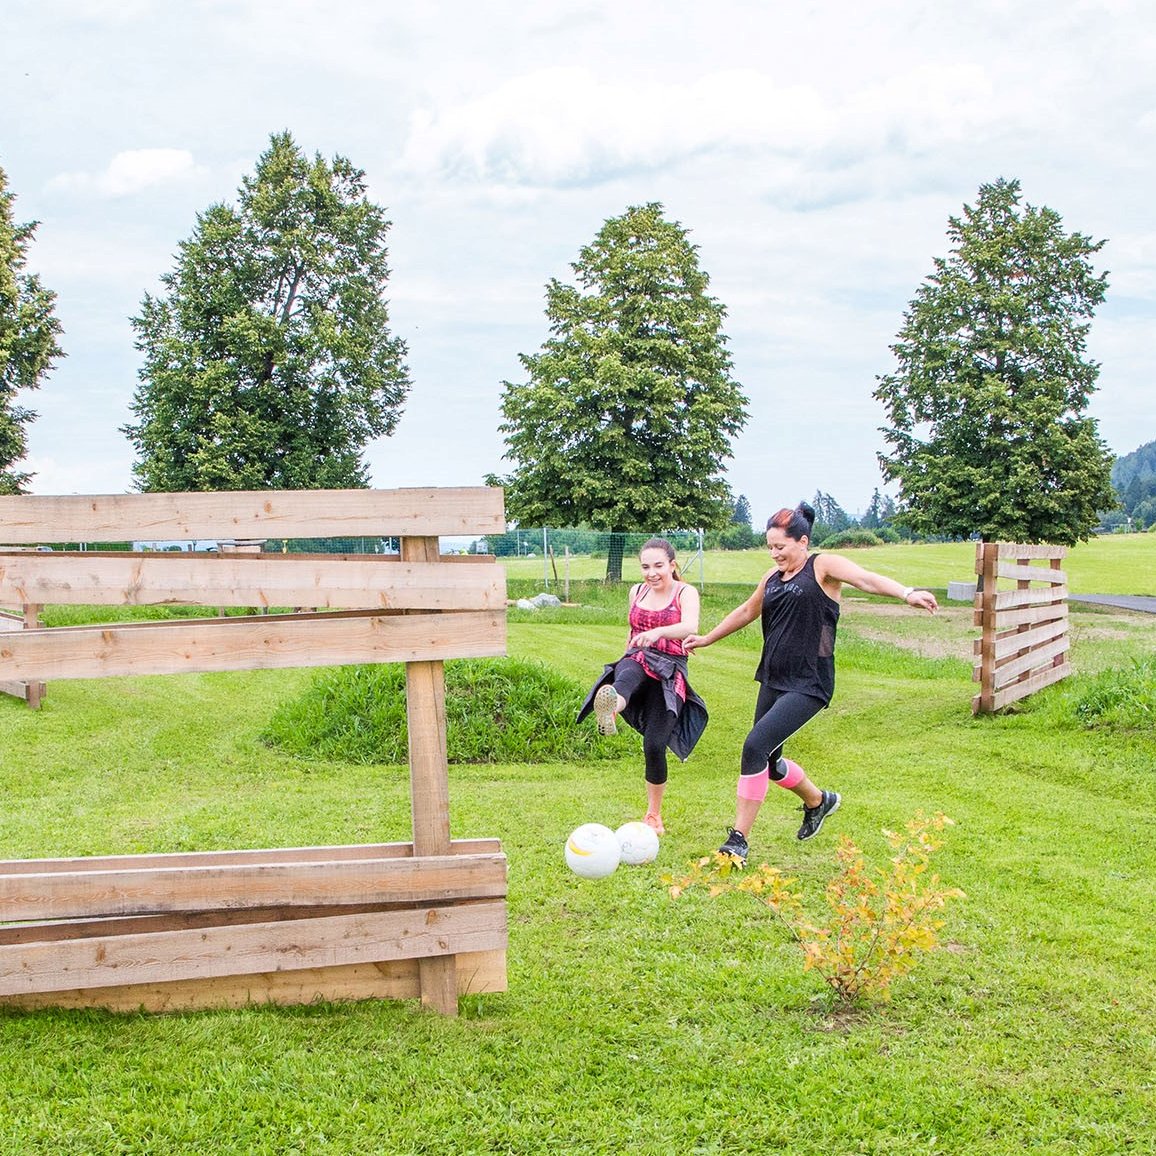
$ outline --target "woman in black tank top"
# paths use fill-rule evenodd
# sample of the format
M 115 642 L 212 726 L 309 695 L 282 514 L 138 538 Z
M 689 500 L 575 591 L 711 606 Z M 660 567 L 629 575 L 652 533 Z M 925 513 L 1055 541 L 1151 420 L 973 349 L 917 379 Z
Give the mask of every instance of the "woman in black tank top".
M 767 542 L 774 564 L 748 599 L 705 635 L 692 635 L 683 640 L 687 652 L 710 645 L 761 617 L 764 643 L 755 678 L 760 683 L 754 724 L 743 746 L 737 793 L 736 818 L 720 851 L 745 863 L 751 828 L 772 781 L 794 793 L 802 800 L 804 816 L 796 838 L 806 840 L 817 834 L 827 816 L 840 807 L 840 794 L 818 788 L 797 763 L 783 757 L 784 742 L 832 700 L 835 680 L 834 651 L 842 588 L 845 583 L 868 593 L 893 596 L 934 613 L 938 604 L 932 592 L 905 587 L 893 579 L 868 571 L 838 554 L 810 554 L 810 535 L 815 515 L 810 506 L 802 502 L 795 510 L 782 509 L 767 522 Z

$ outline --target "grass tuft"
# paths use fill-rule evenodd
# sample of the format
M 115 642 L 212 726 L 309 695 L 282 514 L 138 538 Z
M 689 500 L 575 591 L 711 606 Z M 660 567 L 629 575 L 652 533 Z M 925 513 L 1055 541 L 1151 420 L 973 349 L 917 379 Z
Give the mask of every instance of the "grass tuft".
M 535 661 L 509 658 L 458 660 L 445 663 L 448 760 L 452 763 L 532 763 L 619 759 L 633 746 L 627 733 L 602 738 L 593 725 L 575 726 L 574 721 L 589 688 Z M 406 763 L 408 752 L 404 665 L 338 667 L 321 672 L 302 694 L 277 709 L 261 737 L 263 742 L 299 757 L 364 765 Z
M 1103 670 L 1093 674 L 1073 677 L 1024 703 L 1023 709 L 1051 726 L 1117 732 L 1151 731 L 1156 728 L 1156 657 L 1150 655 L 1132 661 L 1129 665 Z

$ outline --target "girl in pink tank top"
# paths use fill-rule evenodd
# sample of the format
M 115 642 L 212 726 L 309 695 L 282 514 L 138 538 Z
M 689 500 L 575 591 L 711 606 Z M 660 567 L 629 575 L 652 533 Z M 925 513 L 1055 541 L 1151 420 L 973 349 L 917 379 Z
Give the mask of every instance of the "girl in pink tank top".
M 601 734 L 615 734 L 618 715 L 642 735 L 647 796 L 646 822 L 661 835 L 665 831 L 660 811 L 668 775 L 667 747 L 685 760 L 707 725 L 706 707 L 687 680 L 687 653 L 682 640 L 699 630 L 699 594 L 694 587 L 680 580 L 673 548 L 665 539 L 650 539 L 639 553 L 643 579 L 631 592 L 627 651 L 619 661 L 606 666 L 579 713 L 579 721 L 593 710 Z

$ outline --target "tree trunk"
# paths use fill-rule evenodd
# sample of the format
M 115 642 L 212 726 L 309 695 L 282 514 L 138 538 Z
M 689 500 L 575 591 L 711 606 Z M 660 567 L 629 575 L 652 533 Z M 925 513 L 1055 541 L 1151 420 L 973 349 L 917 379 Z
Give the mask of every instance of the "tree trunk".
M 607 565 L 605 583 L 618 583 L 622 582 L 622 567 L 625 542 L 625 534 L 621 532 L 612 532 L 609 536 L 608 544 Z

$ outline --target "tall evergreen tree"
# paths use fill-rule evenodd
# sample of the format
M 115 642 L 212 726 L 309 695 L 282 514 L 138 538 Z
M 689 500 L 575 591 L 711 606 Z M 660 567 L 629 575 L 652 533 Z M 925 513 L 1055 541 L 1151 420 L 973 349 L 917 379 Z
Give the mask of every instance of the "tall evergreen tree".
M 15 469 L 27 454 L 27 425 L 36 419 L 36 412 L 16 403 L 18 391 L 37 389 L 62 353 L 57 340 L 63 330 L 54 312 L 56 294 L 43 286 L 37 275 L 26 273 L 27 253 L 38 223 L 15 224 L 13 217 L 14 194 L 8 190 L 6 172 L 0 167 L 0 494 L 12 495 L 24 492 L 32 475 Z
M 934 259 L 934 271 L 916 293 L 892 350 L 898 362 L 897 372 L 880 377 L 874 396 L 885 405 L 888 423 L 883 431 L 894 452 L 879 457 L 885 477 L 900 484 L 900 521 L 920 533 L 1069 545 L 1090 535 L 1101 511 L 1115 504 L 1109 476 L 1112 458 L 1086 411 L 1100 367 L 1084 355 L 1091 316 L 1106 294 L 1106 276 L 1094 272 L 1090 259 L 1104 245 L 1078 233 L 1066 233 L 1056 211 L 1021 204 L 1019 181 L 1001 180 L 981 187 L 976 203 L 949 220 L 950 256 Z
M 409 389 L 403 342 L 390 335 L 384 293 L 389 274 L 385 241 L 389 225 L 381 208 L 367 199 L 364 174 L 343 157 L 307 159 L 287 132 L 274 134 L 253 175 L 243 178 L 236 207 L 217 203 L 199 215 L 192 236 L 180 244 L 176 267 L 161 278 L 165 294 L 145 296 L 140 316 L 132 320 L 144 361 L 132 409 L 138 420 L 123 428 L 139 455 L 133 469 L 140 489 L 153 491 L 359 487 L 369 484 L 362 454 L 370 439 L 393 432 Z
M 609 219 L 574 263 L 575 286 L 552 279 L 545 289 L 551 335 L 539 353 L 519 357 L 529 379 L 523 383 L 505 382 L 502 404 L 508 458 L 515 466 L 509 477 L 489 480 L 506 487 L 508 513 L 524 525 L 587 525 L 615 535 L 608 559 L 607 579 L 621 578 L 622 533 L 667 528 L 722 528 L 730 521 L 734 502 L 723 475 L 733 436 L 746 424 L 746 398 L 733 378 L 723 329 L 724 307 L 707 293 L 709 278 L 699 265 L 697 251 L 680 224 L 665 219 L 661 204 L 649 203 Z

